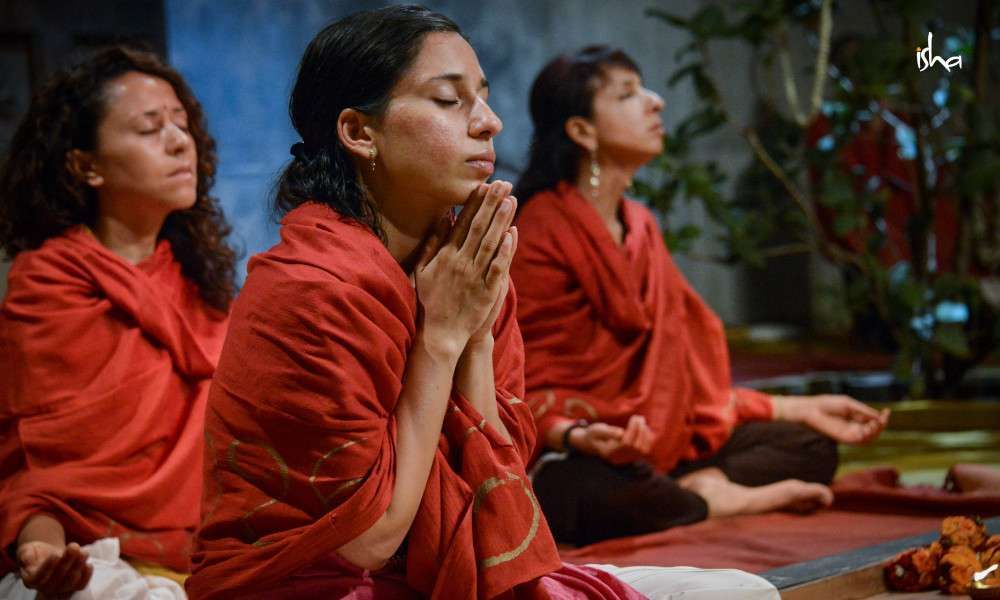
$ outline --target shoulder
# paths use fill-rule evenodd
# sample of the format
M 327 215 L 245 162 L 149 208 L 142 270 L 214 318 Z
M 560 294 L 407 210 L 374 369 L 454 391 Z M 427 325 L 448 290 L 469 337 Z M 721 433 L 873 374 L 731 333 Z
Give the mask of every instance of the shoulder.
M 519 231 L 526 232 L 542 232 L 559 228 L 565 225 L 566 206 L 561 195 L 555 190 L 544 190 L 535 194 L 525 201 L 519 210 L 516 223 Z
M 643 202 L 625 197 L 623 204 L 623 208 L 629 216 L 635 222 L 649 228 L 650 226 L 659 229 L 659 222 L 656 216 L 650 208 Z
M 391 313 L 407 310 L 414 294 L 409 280 L 381 242 L 373 233 L 362 226 L 342 219 L 329 208 L 319 205 L 304 205 L 289 213 L 282 221 L 280 242 L 275 246 L 251 259 L 245 284 L 237 300 L 237 305 L 249 303 L 260 307 L 309 306 L 318 313 L 328 313 L 332 307 L 371 306 L 385 305 Z
M 567 200 L 556 189 L 539 192 L 532 196 L 519 211 L 515 223 L 518 229 L 518 246 L 514 259 L 514 271 L 520 271 L 525 264 L 545 265 L 551 267 L 565 262 L 565 237 L 571 234 L 577 227 L 570 215 L 571 207 L 567 206 Z
M 49 239 L 36 249 L 23 251 L 17 254 L 12 263 L 8 276 L 8 302 L 20 300 L 22 294 L 26 294 L 37 300 L 44 299 L 51 294 L 71 292 L 85 293 L 94 289 L 96 285 L 92 274 L 93 262 L 87 259 L 91 251 L 87 244 L 79 238 L 86 233 L 71 230 Z

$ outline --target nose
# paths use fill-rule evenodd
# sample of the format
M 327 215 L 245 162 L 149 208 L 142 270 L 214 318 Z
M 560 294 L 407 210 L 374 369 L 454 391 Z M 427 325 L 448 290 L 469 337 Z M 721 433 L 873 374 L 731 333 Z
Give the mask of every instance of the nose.
M 503 124 L 501 120 L 491 108 L 485 100 L 481 98 L 477 98 L 470 117 L 470 128 L 469 132 L 472 137 L 488 140 L 493 138 L 502 130 Z
M 650 103 L 650 107 L 652 112 L 659 112 L 663 110 L 665 103 L 662 97 L 654 91 L 647 89 L 646 90 L 647 97 Z
M 174 155 L 180 154 L 188 150 L 192 144 L 192 140 L 190 134 L 179 126 L 171 122 L 164 128 L 166 149 L 169 154 Z

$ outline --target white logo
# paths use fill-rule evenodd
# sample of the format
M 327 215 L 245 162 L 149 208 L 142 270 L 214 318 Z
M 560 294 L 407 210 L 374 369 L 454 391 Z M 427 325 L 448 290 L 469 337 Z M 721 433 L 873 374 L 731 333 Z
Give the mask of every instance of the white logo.
M 933 34 L 929 32 L 927 47 L 922 49 L 916 47 L 916 59 L 918 68 L 921 72 L 932 66 L 936 63 L 940 63 L 950 74 L 952 67 L 957 66 L 960 70 L 962 67 L 962 56 L 952 56 L 946 60 L 939 56 L 933 56 L 932 43 Z

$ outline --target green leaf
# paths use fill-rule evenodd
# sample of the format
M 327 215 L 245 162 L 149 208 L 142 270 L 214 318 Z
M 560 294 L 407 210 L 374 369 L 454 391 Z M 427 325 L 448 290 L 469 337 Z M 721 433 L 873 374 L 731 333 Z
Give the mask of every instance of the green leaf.
M 842 236 L 857 230 L 861 224 L 861 219 L 855 214 L 845 212 L 836 214 L 834 221 L 834 230 L 836 234 Z
M 697 12 L 692 18 L 689 23 L 690 29 L 694 35 L 702 39 L 706 39 L 712 37 L 724 37 L 733 35 L 733 31 L 726 21 L 725 16 L 721 8 L 716 5 L 709 5 Z
M 689 76 L 693 76 L 695 72 L 700 70 L 702 66 L 702 63 L 691 63 L 675 71 L 667 81 L 667 86 L 670 88 L 674 87 L 678 83 L 685 77 Z
M 972 354 L 969 346 L 967 337 L 961 325 L 955 324 L 939 324 L 935 330 L 933 340 L 942 350 L 948 354 L 961 358 L 967 358 Z

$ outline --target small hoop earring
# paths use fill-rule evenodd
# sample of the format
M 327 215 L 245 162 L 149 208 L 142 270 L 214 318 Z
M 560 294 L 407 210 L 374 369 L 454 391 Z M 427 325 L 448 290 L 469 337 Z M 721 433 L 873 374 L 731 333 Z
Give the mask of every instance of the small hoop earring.
M 370 148 L 370 162 L 371 174 L 374 176 L 376 168 L 376 158 L 377 152 L 375 147 Z
M 600 179 L 600 166 L 597 160 L 597 151 L 595 149 L 591 151 L 590 177 L 589 181 L 591 188 L 591 195 L 594 200 L 598 199 Z

